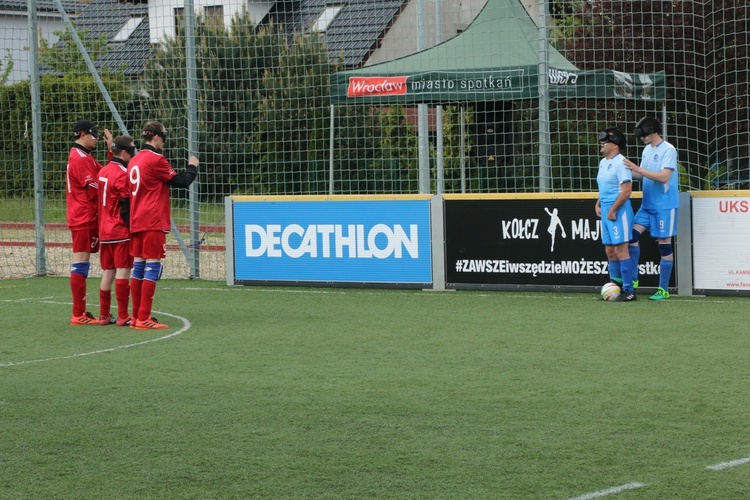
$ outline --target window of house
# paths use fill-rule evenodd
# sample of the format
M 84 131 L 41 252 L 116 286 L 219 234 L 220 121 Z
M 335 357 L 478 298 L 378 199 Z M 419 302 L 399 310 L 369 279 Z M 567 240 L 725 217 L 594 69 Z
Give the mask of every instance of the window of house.
M 144 18 L 142 17 L 131 17 L 122 27 L 118 33 L 113 37 L 111 41 L 116 42 L 121 42 L 126 41 L 142 22 Z
M 175 35 L 181 32 L 184 32 L 185 20 L 185 15 L 184 8 L 180 7 L 174 9 L 175 27 Z
M 223 24 L 223 6 L 219 5 L 220 6 L 208 6 L 204 7 L 204 22 L 208 23 Z
M 336 17 L 339 13 L 343 6 L 344 5 L 333 5 L 325 7 L 326 8 L 317 20 L 313 27 L 314 30 L 320 32 L 325 32 L 330 24 Z

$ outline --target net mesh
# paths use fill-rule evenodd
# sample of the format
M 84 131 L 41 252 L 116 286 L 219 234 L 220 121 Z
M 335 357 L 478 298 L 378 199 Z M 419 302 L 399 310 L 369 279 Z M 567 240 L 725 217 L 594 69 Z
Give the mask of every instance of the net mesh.
M 678 149 L 681 190 L 748 189 L 748 5 L 724 0 L 709 2 L 526 0 L 388 0 L 232 2 L 209 6 L 196 2 L 194 19 L 186 18 L 184 8 L 165 3 L 37 1 L 36 30 L 29 27 L 28 4 L 1 0 L 0 41 L 0 109 L 3 152 L 0 161 L 0 277 L 69 273 L 71 256 L 65 214 L 64 172 L 75 120 L 88 118 L 117 135 L 126 133 L 138 138 L 146 120 L 161 120 L 170 131 L 165 153 L 179 171 L 193 152 L 202 162 L 193 204 L 187 190 L 172 190 L 174 224 L 164 277 L 224 280 L 224 197 L 233 194 L 416 194 L 425 176 L 431 193 L 595 192 L 599 153 L 595 133 L 607 126 L 620 126 L 628 138 L 627 156 L 637 161 L 641 149 L 633 135 L 635 123 L 645 115 L 664 120 L 665 136 Z M 451 70 L 434 77 L 422 98 L 400 98 L 384 96 L 357 101 L 334 85 L 335 75 L 351 70 L 363 71 L 417 54 L 420 60 L 404 59 L 416 75 Z M 531 93 L 516 92 L 516 73 L 505 73 L 492 62 L 499 56 L 511 67 L 536 67 L 543 54 L 550 56 L 549 100 L 539 101 L 545 90 L 526 69 Z M 633 91 L 651 75 L 664 74 L 664 98 L 647 98 Z M 32 110 L 31 47 L 38 47 L 40 110 Z M 607 71 L 608 78 L 587 80 L 587 91 L 561 91 L 574 75 Z M 485 22 L 497 23 L 495 32 L 511 37 L 499 44 L 479 35 Z M 71 19 L 96 70 L 92 72 L 60 9 Z M 35 112 L 41 121 L 39 159 L 35 161 L 33 127 Z M 557 53 L 576 70 L 556 71 Z M 469 85 L 473 98 L 456 94 L 454 86 Z M 102 142 L 94 153 L 101 164 L 106 160 Z M 495 8 L 500 19 L 482 17 Z M 538 39 L 546 34 L 550 53 Z

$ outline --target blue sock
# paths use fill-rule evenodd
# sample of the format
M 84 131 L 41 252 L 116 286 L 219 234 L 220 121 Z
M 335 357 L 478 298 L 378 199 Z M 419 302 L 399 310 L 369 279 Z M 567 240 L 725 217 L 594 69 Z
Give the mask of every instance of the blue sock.
M 638 245 L 630 245 L 629 248 L 630 258 L 632 265 L 632 277 L 634 281 L 639 279 L 639 270 L 640 246 Z
M 623 290 L 630 293 L 634 293 L 632 278 L 632 263 L 630 259 L 620 260 L 620 265 L 623 283 Z
M 621 265 L 619 260 L 609 260 L 608 263 L 608 267 L 610 280 L 615 282 L 622 281 Z
M 673 260 L 668 260 L 662 259 L 660 263 L 659 280 L 659 286 L 665 290 L 668 290 L 671 276 L 673 270 L 674 262 Z

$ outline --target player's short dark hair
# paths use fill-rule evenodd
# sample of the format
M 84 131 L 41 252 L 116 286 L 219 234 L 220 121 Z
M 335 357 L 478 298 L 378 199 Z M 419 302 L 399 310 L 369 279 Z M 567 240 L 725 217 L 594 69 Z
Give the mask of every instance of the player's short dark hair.
M 160 136 L 166 141 L 166 130 L 164 126 L 161 122 L 157 121 L 149 121 L 144 125 L 143 132 L 143 137 L 146 142 L 150 142 L 155 136 Z
M 132 156 L 134 156 L 136 151 L 135 150 L 134 141 L 132 137 L 128 136 L 118 136 L 113 139 L 111 147 L 113 154 L 119 154 L 124 151 L 128 152 Z

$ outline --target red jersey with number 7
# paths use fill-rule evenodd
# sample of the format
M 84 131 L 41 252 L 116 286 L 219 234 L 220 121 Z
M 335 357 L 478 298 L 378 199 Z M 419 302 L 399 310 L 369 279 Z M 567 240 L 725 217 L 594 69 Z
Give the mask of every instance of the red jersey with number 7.
M 114 243 L 129 240 L 130 232 L 120 214 L 120 198 L 130 198 L 130 184 L 127 174 L 127 168 L 123 161 L 118 159 L 112 159 L 99 173 L 98 179 L 99 183 L 99 236 L 102 243 Z
M 98 175 L 102 166 L 94 159 L 89 150 L 75 143 L 70 151 L 66 171 L 66 211 L 68 226 L 71 230 L 88 229 L 94 229 L 98 228 L 97 216 L 98 194 Z
M 170 188 L 168 182 L 177 175 L 176 171 L 172 168 L 167 159 L 147 144 L 129 162 L 127 171 L 130 184 L 130 229 L 131 233 L 160 230 L 166 232 L 171 230 Z

